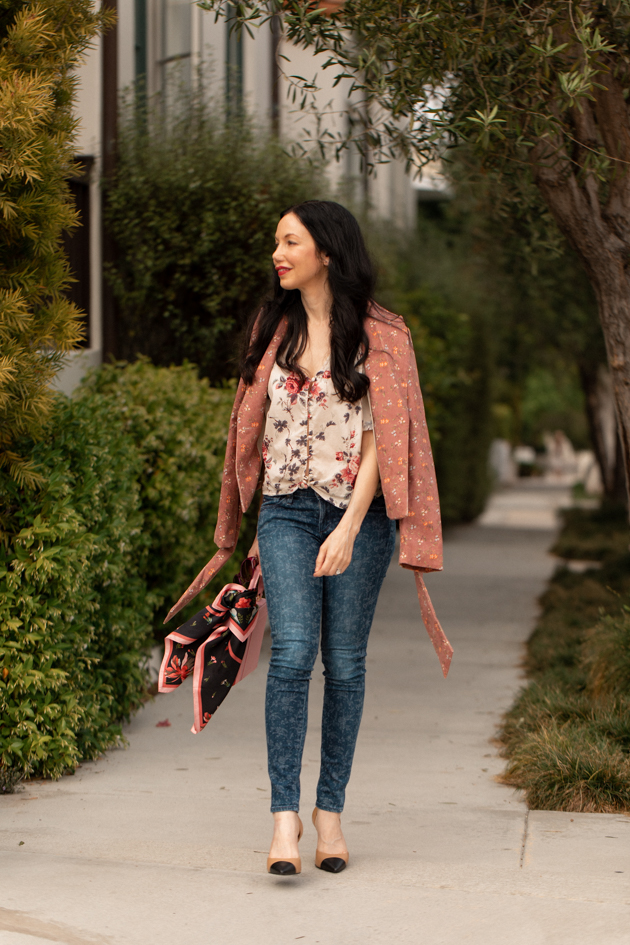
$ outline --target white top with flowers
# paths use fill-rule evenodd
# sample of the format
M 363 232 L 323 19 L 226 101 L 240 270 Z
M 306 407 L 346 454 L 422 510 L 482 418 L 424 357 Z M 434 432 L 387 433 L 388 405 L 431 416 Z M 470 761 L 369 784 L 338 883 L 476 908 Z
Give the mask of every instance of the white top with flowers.
M 342 510 L 349 504 L 361 460 L 362 431 L 374 429 L 368 396 L 353 404 L 341 401 L 334 388 L 327 361 L 322 369 L 302 384 L 296 373 L 288 373 L 275 363 L 269 379 L 266 423 L 262 445 L 262 454 L 264 470 L 263 494 L 273 496 L 290 494 L 300 488 L 310 487 L 323 498 Z

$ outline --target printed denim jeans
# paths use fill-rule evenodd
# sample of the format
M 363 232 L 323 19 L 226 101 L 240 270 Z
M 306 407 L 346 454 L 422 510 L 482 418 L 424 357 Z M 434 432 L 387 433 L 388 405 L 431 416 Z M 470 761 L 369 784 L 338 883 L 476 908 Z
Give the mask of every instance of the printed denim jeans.
M 344 511 L 319 497 L 312 489 L 300 489 L 287 496 L 264 497 L 258 525 L 261 564 L 272 635 L 272 653 L 267 681 L 266 718 L 269 774 L 272 788 L 271 811 L 299 810 L 301 763 L 307 724 L 308 688 L 320 641 L 325 681 L 322 727 L 321 764 L 316 803 L 320 810 L 342 812 L 363 708 L 366 650 L 377 599 L 395 547 L 395 522 L 387 518 L 383 496 L 373 500 L 356 539 L 351 564 L 341 576 L 312 577 L 320 546 L 339 523 Z

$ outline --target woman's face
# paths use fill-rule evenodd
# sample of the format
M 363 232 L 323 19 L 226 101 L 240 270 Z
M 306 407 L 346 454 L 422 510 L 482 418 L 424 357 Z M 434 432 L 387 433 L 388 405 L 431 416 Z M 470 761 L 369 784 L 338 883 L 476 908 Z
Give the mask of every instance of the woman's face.
M 286 290 L 305 290 L 314 289 L 325 284 L 327 280 L 327 271 L 328 257 L 319 253 L 313 237 L 295 214 L 289 213 L 280 220 L 276 232 L 276 248 L 272 257 L 274 266 L 278 274 L 282 288 Z

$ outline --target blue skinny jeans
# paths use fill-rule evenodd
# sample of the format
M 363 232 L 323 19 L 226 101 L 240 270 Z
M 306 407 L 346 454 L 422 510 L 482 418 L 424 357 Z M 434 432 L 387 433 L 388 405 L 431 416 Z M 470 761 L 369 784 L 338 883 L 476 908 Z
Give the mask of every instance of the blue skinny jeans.
M 351 564 L 341 576 L 312 577 L 320 545 L 338 525 L 344 512 L 319 497 L 312 489 L 299 489 L 288 496 L 264 497 L 259 518 L 258 533 L 262 571 L 271 627 L 272 651 L 266 691 L 266 725 L 272 812 L 299 809 L 301 763 L 306 732 L 309 683 L 320 642 L 325 681 L 322 726 L 321 761 L 316 804 L 320 810 L 342 812 L 364 703 L 366 648 L 377 600 L 395 545 L 395 522 L 387 518 L 383 496 L 373 500 L 355 541 Z

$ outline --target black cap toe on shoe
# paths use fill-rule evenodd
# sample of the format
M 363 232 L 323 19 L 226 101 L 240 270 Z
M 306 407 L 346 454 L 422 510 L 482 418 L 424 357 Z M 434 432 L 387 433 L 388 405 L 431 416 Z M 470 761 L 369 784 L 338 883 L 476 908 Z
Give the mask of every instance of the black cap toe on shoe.
M 295 875 L 297 872 L 295 865 L 286 861 L 275 861 L 269 868 L 269 873 L 282 876 Z
M 339 857 L 329 857 L 322 860 L 319 868 L 330 873 L 339 873 L 345 869 L 347 864 L 345 860 Z

